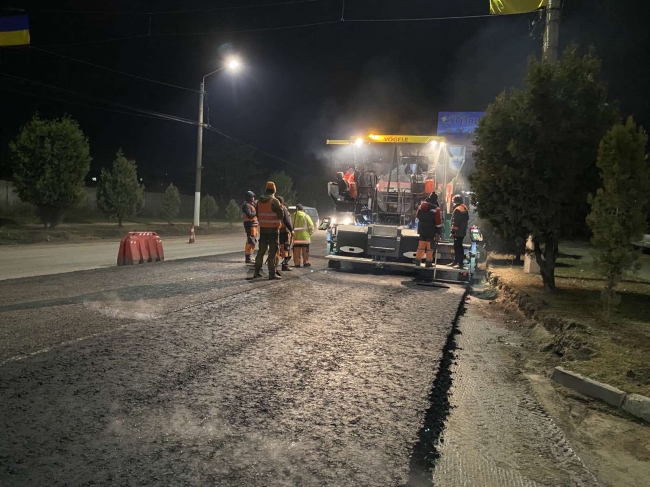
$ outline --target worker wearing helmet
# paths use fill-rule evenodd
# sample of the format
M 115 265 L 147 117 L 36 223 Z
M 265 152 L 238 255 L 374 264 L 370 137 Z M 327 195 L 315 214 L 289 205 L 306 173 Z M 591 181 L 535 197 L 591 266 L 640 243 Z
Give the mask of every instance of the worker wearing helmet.
M 463 197 L 459 194 L 458 194 L 453 197 L 453 204 L 454 204 L 451 223 L 451 236 L 454 240 L 454 262 L 452 263 L 452 267 L 464 268 L 464 255 L 463 240 L 467 233 L 467 229 L 469 218 L 469 214 L 467 206 L 464 203 Z
M 289 264 L 291 245 L 291 241 L 293 233 L 293 227 L 288 209 L 284 204 L 284 200 L 282 196 L 275 196 L 282 205 L 284 215 L 279 234 L 279 243 L 276 267 L 281 261 L 281 267 L 282 271 L 291 271 Z
M 281 274 L 276 268 L 276 256 L 278 249 L 278 243 L 279 231 L 284 220 L 285 224 L 290 227 L 291 223 L 286 217 L 281 204 L 275 196 L 276 188 L 274 182 L 270 181 L 266 184 L 265 195 L 261 196 L 256 203 L 256 208 L 258 220 L 260 228 L 259 245 L 259 249 L 255 261 L 255 265 L 254 278 L 262 277 L 261 270 L 264 260 L 264 256 L 268 249 L 269 255 L 267 261 L 270 280 L 281 279 Z
M 314 225 L 309 215 L 305 212 L 302 204 L 297 204 L 296 211 L 291 217 L 294 231 L 293 254 L 294 266 L 298 268 L 301 267 L 301 258 L 304 267 L 311 267 L 309 260 L 309 248 L 311 240 L 311 236 L 314 231 Z
M 245 263 L 252 263 L 251 256 L 257 243 L 259 232 L 259 224 L 255 204 L 255 195 L 252 191 L 248 191 L 245 196 L 245 201 L 242 206 L 243 220 L 244 228 L 246 233 L 245 256 Z
M 426 262 L 425 267 L 432 267 L 433 263 L 433 254 L 435 250 L 435 246 L 442 231 L 443 226 L 441 210 L 438 204 L 438 197 L 436 193 L 432 193 L 418 208 L 417 212 L 419 240 L 415 264 L 420 267 L 423 258 L 426 258 Z

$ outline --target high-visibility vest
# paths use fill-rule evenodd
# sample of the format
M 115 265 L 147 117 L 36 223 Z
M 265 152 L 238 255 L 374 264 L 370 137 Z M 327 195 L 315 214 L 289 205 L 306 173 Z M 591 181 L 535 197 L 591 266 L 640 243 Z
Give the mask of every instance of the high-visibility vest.
M 262 228 L 281 228 L 281 221 L 273 210 L 272 205 L 274 198 L 272 198 L 266 202 L 258 201 L 257 206 L 257 215 L 259 223 Z
M 292 215 L 292 221 L 294 228 L 294 244 L 309 244 L 311 240 L 310 236 L 313 231 L 314 227 L 310 217 L 304 211 L 298 211 Z
M 249 206 L 251 210 L 256 215 L 251 218 L 249 218 L 244 212 L 243 215 L 243 221 L 248 222 L 253 222 L 255 225 L 258 221 L 258 219 L 256 213 L 255 206 L 249 202 L 245 202 L 244 204 Z

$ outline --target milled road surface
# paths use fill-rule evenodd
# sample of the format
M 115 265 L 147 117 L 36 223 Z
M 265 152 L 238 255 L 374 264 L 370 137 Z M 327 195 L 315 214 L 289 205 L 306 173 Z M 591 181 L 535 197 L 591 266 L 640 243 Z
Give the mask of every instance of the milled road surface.
M 240 254 L 204 257 L 155 265 L 102 269 L 0 282 L 0 486 L 150 485 L 155 486 L 366 486 L 595 487 L 600 485 L 573 451 L 570 444 L 535 399 L 502 352 L 503 342 L 517 339 L 470 298 L 466 315 L 456 319 L 465 292 L 461 287 L 431 288 L 416 286 L 407 277 L 326 271 L 319 240 L 312 251 L 314 268 L 293 270 L 283 281 L 249 280 Z
M 65 273 L 69 272 L 115 266 L 119 247 L 119 240 L 105 240 L 107 241 L 66 244 L 48 244 L 6 245 L 0 246 L 0 280 Z M 188 237 L 167 237 L 163 239 L 165 259 L 172 260 L 237 252 L 243 249 L 245 234 L 241 233 L 199 236 L 195 244 L 188 244 Z

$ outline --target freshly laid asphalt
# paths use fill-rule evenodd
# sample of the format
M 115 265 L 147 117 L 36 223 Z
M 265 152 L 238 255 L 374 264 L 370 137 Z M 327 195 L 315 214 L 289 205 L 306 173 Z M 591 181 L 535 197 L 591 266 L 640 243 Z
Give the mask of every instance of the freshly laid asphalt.
M 418 286 L 405 276 L 337 272 L 326 270 L 321 235 L 312 247 L 313 267 L 286 273 L 283 281 L 248 280 L 252 272 L 244 266 L 241 253 L 171 261 L 160 264 L 104 269 L 0 281 L 0 486 L 162 485 L 177 486 L 459 486 L 599 486 L 571 449 L 569 444 L 518 380 L 512 378 L 498 353 L 495 336 L 506 336 L 498 321 L 465 309 L 463 287 L 435 288 Z

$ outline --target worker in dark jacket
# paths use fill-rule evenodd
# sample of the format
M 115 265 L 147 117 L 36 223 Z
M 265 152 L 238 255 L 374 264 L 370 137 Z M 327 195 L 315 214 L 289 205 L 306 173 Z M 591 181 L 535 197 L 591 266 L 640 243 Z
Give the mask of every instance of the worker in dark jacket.
M 252 191 L 248 191 L 245 197 L 245 201 L 242 206 L 243 220 L 244 228 L 246 232 L 245 257 L 245 263 L 251 263 L 251 256 L 256 246 L 259 233 L 259 226 L 255 204 L 255 195 Z
M 435 250 L 435 246 L 443 227 L 441 210 L 438 204 L 438 196 L 434 193 L 431 194 L 419 207 L 416 214 L 418 221 L 419 242 L 415 262 L 416 266 L 420 266 L 422 259 L 426 257 L 426 267 L 432 267 L 433 263 L 433 254 Z
M 260 228 L 259 247 L 255 262 L 255 267 L 254 278 L 262 277 L 261 270 L 264 260 L 264 256 L 269 250 L 269 257 L 267 260 L 270 280 L 277 279 L 281 279 L 281 274 L 276 268 L 276 256 L 278 249 L 278 241 L 279 233 L 283 220 L 286 226 L 291 226 L 290 219 L 286 218 L 281 204 L 278 199 L 274 197 L 276 190 L 275 184 L 270 180 L 266 186 L 265 195 L 261 196 L 256 204 L 257 216 Z
M 280 261 L 282 271 L 291 271 L 289 263 L 291 248 L 291 239 L 293 232 L 293 226 L 291 221 L 291 217 L 287 208 L 284 204 L 284 200 L 281 195 L 276 197 L 282 205 L 283 211 L 283 219 L 279 233 L 279 244 L 276 268 Z M 288 221 L 289 225 L 286 225 Z
M 463 240 L 467 233 L 467 229 L 469 218 L 469 213 L 461 195 L 455 195 L 453 198 L 453 204 L 454 204 L 451 223 L 451 236 L 454 240 L 454 251 L 455 255 L 452 267 L 464 268 L 464 255 Z

